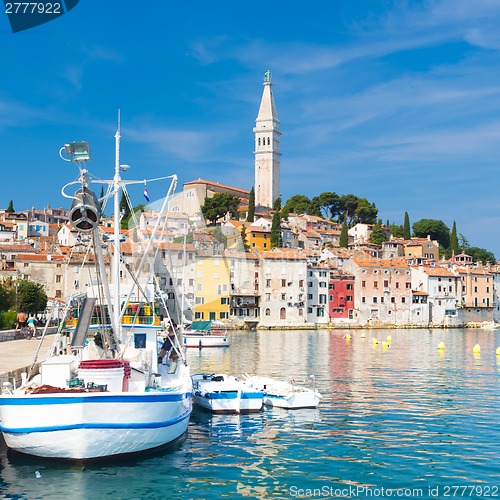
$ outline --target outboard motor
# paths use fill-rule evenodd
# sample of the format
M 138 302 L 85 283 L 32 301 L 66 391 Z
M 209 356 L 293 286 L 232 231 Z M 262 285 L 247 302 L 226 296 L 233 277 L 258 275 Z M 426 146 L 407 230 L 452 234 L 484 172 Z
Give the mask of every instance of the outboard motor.
M 89 232 L 97 228 L 99 224 L 101 216 L 101 207 L 94 193 L 86 187 L 81 187 L 75 194 L 69 216 L 69 220 L 73 228 L 82 232 Z

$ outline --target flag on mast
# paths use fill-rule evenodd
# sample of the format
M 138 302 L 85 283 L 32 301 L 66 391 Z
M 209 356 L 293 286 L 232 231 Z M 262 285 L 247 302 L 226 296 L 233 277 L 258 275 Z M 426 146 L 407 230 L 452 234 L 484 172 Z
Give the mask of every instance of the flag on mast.
M 144 191 L 144 195 L 145 199 L 149 202 L 150 201 L 147 187 L 145 184 Z

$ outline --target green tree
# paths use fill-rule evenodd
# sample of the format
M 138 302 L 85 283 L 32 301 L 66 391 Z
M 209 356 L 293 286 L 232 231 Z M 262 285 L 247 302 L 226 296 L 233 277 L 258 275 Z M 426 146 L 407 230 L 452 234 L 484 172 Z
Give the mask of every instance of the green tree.
M 219 219 L 229 213 L 232 215 L 236 213 L 240 200 L 235 196 L 228 193 L 216 193 L 212 198 L 206 197 L 204 203 L 200 208 L 203 216 L 213 224 L 216 224 Z
M 404 238 L 404 229 L 402 225 L 394 224 L 395 223 L 388 225 L 388 227 L 394 237 L 400 238 Z
M 323 215 L 320 208 L 319 201 L 318 197 L 313 197 L 311 200 L 309 207 L 307 211 L 307 214 L 313 216 L 323 218 Z
M 374 203 L 369 203 L 366 198 L 358 198 L 357 207 L 355 211 L 355 223 L 361 223 L 372 224 L 376 223 L 378 211 Z
M 13 202 L 11 199 L 7 208 L 6 211 L 6 212 L 10 213 L 14 213 L 15 211 L 13 206 Z
M 122 196 L 119 205 L 120 213 L 122 214 L 121 223 L 121 229 L 127 229 L 128 227 L 129 220 L 131 216 L 131 211 L 124 191 L 122 191 Z
M 352 194 L 341 195 L 340 201 L 339 214 L 339 220 L 345 221 L 349 228 L 353 222 L 355 217 L 355 213 L 358 206 L 358 197 Z
M 458 238 L 459 242 L 459 246 L 463 252 L 464 251 L 467 250 L 470 246 L 467 238 L 462 234 L 460 234 Z
M 1 283 L 0 286 L 0 312 L 8 311 L 14 304 L 13 296 L 12 292 L 5 284 Z
M 455 254 L 456 255 L 458 255 L 460 251 L 459 246 L 457 232 L 456 225 L 456 221 L 454 221 L 453 224 L 451 233 L 450 238 L 450 246 L 451 252 Z
M 47 296 L 42 286 L 38 283 L 26 280 L 20 280 L 17 288 L 18 302 L 18 308 L 29 313 L 36 313 L 45 310 L 47 303 Z
M 341 235 L 340 233 L 339 247 L 346 248 L 347 248 L 348 244 L 348 231 L 347 222 L 344 220 L 343 224 L 342 222 Z
M 279 209 L 275 209 L 272 221 L 271 230 L 271 248 L 281 248 L 282 246 L 281 221 L 281 217 Z M 278 198 L 273 205 L 276 207 L 281 207 L 281 198 Z
M 250 192 L 248 210 L 247 218 L 247 222 L 254 222 L 255 212 L 255 191 L 253 186 Z
M 373 228 L 369 240 L 372 243 L 380 246 L 385 240 L 386 242 L 386 235 L 382 228 L 380 219 Z
M 495 257 L 493 253 L 481 248 L 475 247 L 468 247 L 466 253 L 473 258 L 475 262 L 481 261 L 484 265 L 488 262 L 492 264 L 496 263 Z
M 247 238 L 246 229 L 245 225 L 242 225 L 241 230 L 241 239 L 244 253 L 245 252 L 250 252 L 251 249 L 248 243 Z
M 413 232 L 416 237 L 423 238 L 430 236 L 432 240 L 437 240 L 443 249 L 448 249 L 450 245 L 450 230 L 441 220 L 427 219 L 422 219 L 413 224 Z
M 405 240 L 409 240 L 411 238 L 410 223 L 408 212 L 405 212 L 404 219 L 403 233 L 403 237 Z
M 337 216 L 339 211 L 340 205 L 340 198 L 338 194 L 334 192 L 323 192 L 317 197 L 320 209 L 324 214 L 324 218 L 333 218 Z
M 309 212 L 310 208 L 311 200 L 307 196 L 299 194 L 291 196 L 287 201 L 285 205 L 286 213 L 305 214 Z

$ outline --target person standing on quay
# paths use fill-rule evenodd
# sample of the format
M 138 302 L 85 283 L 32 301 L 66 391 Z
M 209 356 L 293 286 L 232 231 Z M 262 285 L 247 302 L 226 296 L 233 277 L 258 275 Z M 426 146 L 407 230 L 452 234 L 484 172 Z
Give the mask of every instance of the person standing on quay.
M 17 319 L 16 330 L 17 330 L 20 328 L 22 328 L 27 326 L 27 317 L 25 313 L 26 312 L 21 311 L 17 314 L 16 321 Z

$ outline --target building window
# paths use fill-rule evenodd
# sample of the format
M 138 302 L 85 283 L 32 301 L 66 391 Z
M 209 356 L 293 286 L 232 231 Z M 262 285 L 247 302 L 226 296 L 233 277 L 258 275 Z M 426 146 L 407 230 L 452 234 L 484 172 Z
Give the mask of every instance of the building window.
M 363 295 L 361 302 L 364 303 L 366 302 L 366 299 Z
M 281 285 L 282 287 L 286 287 L 286 279 L 282 279 L 281 281 Z
M 406 282 L 406 289 L 411 289 L 411 284 L 410 282 Z
M 378 283 L 379 282 L 375 281 L 373 283 L 374 288 L 378 288 Z
M 319 287 L 324 288 L 328 287 L 327 286 L 327 283 L 325 282 L 319 282 Z
M 270 316 L 271 314 L 270 308 L 266 308 L 265 311 L 265 316 Z
M 346 297 L 346 301 L 348 302 L 352 302 L 353 300 L 353 296 L 347 295 Z
M 286 293 L 282 293 L 281 296 L 281 300 L 286 300 Z
M 61 283 L 62 279 L 62 275 L 56 275 L 55 278 L 55 282 L 57 283 Z
M 271 279 L 266 279 L 266 287 L 271 287 Z
M 374 296 L 373 299 L 373 303 L 377 303 L 377 297 Z
M 352 290 L 353 288 L 353 287 L 352 283 L 347 283 L 346 286 L 346 290 Z
M 204 297 L 201 297 L 197 296 L 195 300 L 195 303 L 199 305 L 204 304 Z
M 270 293 L 266 293 L 266 301 L 270 301 L 271 299 L 271 295 Z
M 319 297 L 319 303 L 322 304 L 326 304 L 327 302 L 327 295 L 325 294 L 320 294 Z
M 195 319 L 196 319 L 200 320 L 199 319 L 203 320 L 204 318 L 204 312 L 195 312 Z
M 313 295 L 312 294 L 308 294 L 307 296 L 308 300 L 312 300 L 313 299 Z

